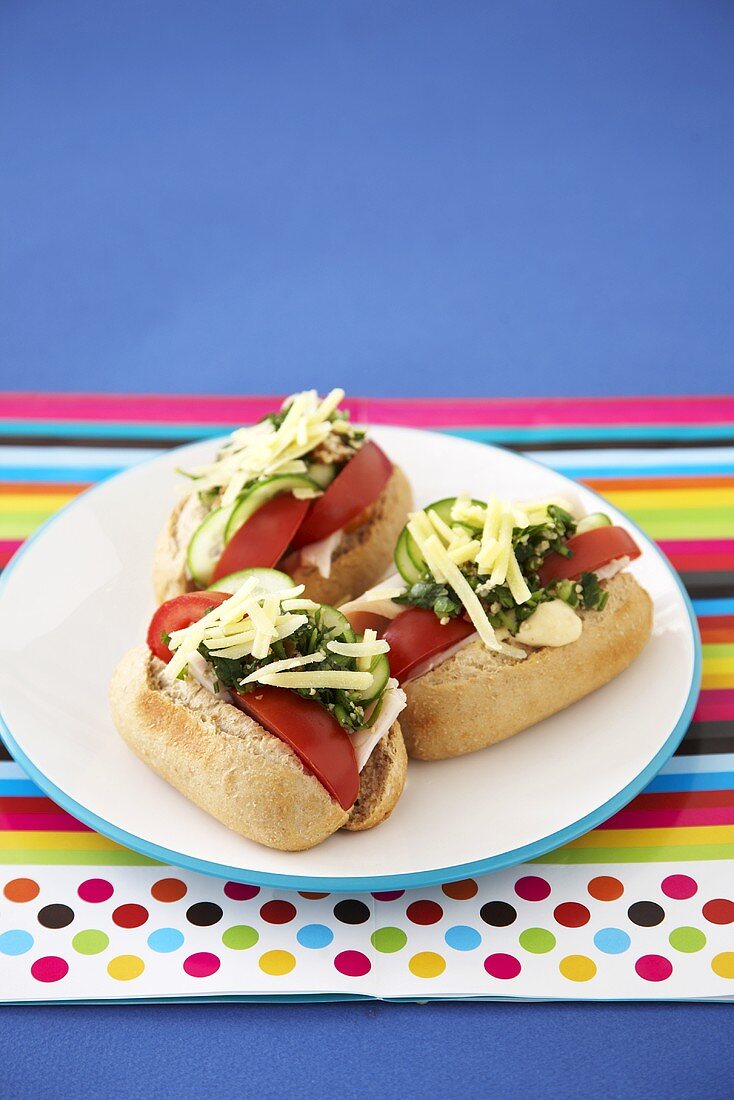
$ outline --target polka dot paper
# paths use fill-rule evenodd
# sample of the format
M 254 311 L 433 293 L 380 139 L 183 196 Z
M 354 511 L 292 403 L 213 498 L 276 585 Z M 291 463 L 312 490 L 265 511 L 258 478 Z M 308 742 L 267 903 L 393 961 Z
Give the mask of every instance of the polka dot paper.
M 592 868 L 544 867 L 541 874 L 519 868 L 428 889 L 379 892 L 356 896 L 276 891 L 160 867 L 96 868 L 92 875 L 77 867 L 6 867 L 0 876 L 0 966 L 4 1001 L 327 994 L 427 998 L 725 998 L 734 996 L 734 900 L 721 892 L 723 864 L 687 863 L 685 873 L 672 874 L 657 865 L 612 865 L 600 876 Z
M 424 890 L 387 890 L 358 895 L 279 891 L 201 876 L 156 864 L 79 827 L 0 752 L 0 1001 L 48 1001 L 354 995 L 388 998 L 619 999 L 734 998 L 734 601 L 731 597 L 732 532 L 727 501 L 734 461 L 733 448 L 688 447 L 702 430 L 727 432 L 734 413 L 732 400 L 702 398 L 684 402 L 661 399 L 565 402 L 562 412 L 545 404 L 474 401 L 463 411 L 442 400 L 385 404 L 368 398 L 353 403 L 354 419 L 467 431 L 475 438 L 517 446 L 536 435 L 551 465 L 608 497 L 659 542 L 693 598 L 703 645 L 703 682 L 696 712 L 678 753 L 630 804 L 586 835 L 533 864 Z M 162 443 L 208 431 L 215 434 L 263 415 L 258 398 L 229 398 L 226 423 L 217 425 L 198 399 L 177 404 L 180 423 L 173 424 L 168 398 L 76 398 L 72 416 L 65 401 L 46 395 L 29 403 L 15 396 L 11 419 L 21 435 L 43 422 L 43 437 L 58 444 L 7 448 L 0 568 L 39 521 L 94 482 L 138 460 L 139 447 L 125 448 L 109 427 L 124 421 L 127 441 Z M 97 439 L 93 460 L 84 448 L 65 445 L 80 425 Z M 650 447 L 651 433 L 662 432 L 681 447 Z M 690 523 L 692 500 L 705 521 L 705 531 Z M 623 427 L 626 447 L 617 447 Z

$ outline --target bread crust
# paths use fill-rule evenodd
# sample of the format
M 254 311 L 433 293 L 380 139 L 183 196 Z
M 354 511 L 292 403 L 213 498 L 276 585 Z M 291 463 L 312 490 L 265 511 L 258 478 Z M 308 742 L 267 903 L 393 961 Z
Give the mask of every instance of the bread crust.
M 352 811 L 344 811 L 286 744 L 262 728 L 255 720 L 190 681 L 170 681 L 161 676 L 165 666 L 143 645 L 128 651 L 116 668 L 109 688 L 112 717 L 121 736 L 136 755 L 181 793 L 241 836 L 278 850 L 299 851 L 313 847 L 342 827 L 370 828 L 389 815 L 400 797 L 405 781 L 407 758 L 399 724 L 395 723 L 370 758 L 360 777 L 360 796 Z
M 621 573 L 608 582 L 609 599 L 603 612 L 583 612 L 584 628 L 579 640 L 559 648 L 528 649 L 528 657 L 521 661 L 491 652 L 477 639 L 429 673 L 403 686 L 409 703 L 401 715 L 401 727 L 409 756 L 424 760 L 439 760 L 473 752 L 497 743 L 567 707 L 613 679 L 633 662 L 649 639 L 652 627 L 652 603 L 648 594 L 629 573 Z
M 403 470 L 396 466 L 382 493 L 370 508 L 366 522 L 355 530 L 344 534 L 334 553 L 330 577 L 325 579 L 314 566 L 300 566 L 291 573 L 295 583 L 305 585 L 305 595 L 317 602 L 336 606 L 354 597 L 372 586 L 383 576 L 390 564 L 395 544 L 412 504 L 412 490 Z M 153 586 L 156 600 L 160 603 L 195 588 L 186 573 L 186 551 L 193 532 L 206 515 L 206 510 L 194 492 L 180 498 L 171 512 L 156 544 L 153 565 Z

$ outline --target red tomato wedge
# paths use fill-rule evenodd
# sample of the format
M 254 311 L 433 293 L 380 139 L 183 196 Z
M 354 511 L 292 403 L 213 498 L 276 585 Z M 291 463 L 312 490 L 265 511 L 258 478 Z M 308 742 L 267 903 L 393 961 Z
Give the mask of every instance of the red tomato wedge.
M 312 503 L 312 507 L 293 540 L 293 547 L 297 549 L 318 541 L 343 528 L 377 499 L 390 478 L 393 468 L 392 464 L 382 450 L 372 441 L 367 441 L 343 468 L 323 494 Z
M 382 637 L 386 628 L 391 621 L 389 618 L 377 614 L 373 612 L 363 611 L 346 612 L 346 616 L 352 628 L 357 634 L 363 634 L 366 629 L 374 629 L 377 633 L 378 637 Z
M 299 500 L 290 493 L 283 493 L 273 498 L 257 510 L 236 532 L 227 544 L 214 570 L 212 578 L 214 582 L 232 573 L 251 567 L 272 567 L 277 563 L 291 541 L 307 513 L 310 501 Z
M 391 674 L 402 684 L 424 672 L 429 661 L 466 639 L 475 632 L 475 626 L 462 618 L 452 618 L 444 626 L 432 610 L 417 608 L 410 608 L 391 621 L 383 636 L 390 646 L 388 657 Z
M 155 656 L 167 664 L 172 658 L 173 654 L 162 641 L 162 634 L 171 634 L 178 630 L 186 628 L 203 617 L 208 610 L 218 606 L 229 598 L 229 594 L 213 591 L 186 593 L 167 601 L 159 607 L 152 617 L 147 634 L 147 644 Z
M 290 747 L 344 810 L 350 809 L 359 795 L 359 775 L 353 746 L 350 737 L 331 714 L 317 703 L 286 689 L 259 685 L 253 693 L 232 695 L 233 703 Z
M 584 572 L 594 572 L 614 560 L 625 556 L 635 560 L 641 555 L 641 551 L 632 537 L 622 528 L 614 526 L 603 526 L 584 532 L 569 539 L 566 544 L 572 552 L 572 556 L 568 558 L 556 553 L 549 554 L 538 573 L 543 587 L 554 580 L 574 579 Z

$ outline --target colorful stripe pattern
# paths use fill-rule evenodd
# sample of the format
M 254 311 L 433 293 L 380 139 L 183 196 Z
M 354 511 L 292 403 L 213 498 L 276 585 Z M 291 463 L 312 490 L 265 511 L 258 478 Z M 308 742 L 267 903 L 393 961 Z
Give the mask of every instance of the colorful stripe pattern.
M 703 687 L 694 718 L 679 751 L 645 791 L 602 826 L 538 862 L 598 864 L 734 858 L 734 397 L 589 400 L 398 400 L 358 399 L 351 402 L 353 417 L 375 423 L 395 423 L 437 430 L 533 452 L 536 458 L 589 485 L 627 513 L 658 542 L 680 574 L 695 602 L 704 648 Z M 166 447 L 217 434 L 256 419 L 272 408 L 277 398 L 71 396 L 10 394 L 0 397 L 0 568 L 43 521 L 89 486 Z M 0 864 L 146 865 L 154 862 L 94 833 L 46 798 L 4 752 L 0 767 Z

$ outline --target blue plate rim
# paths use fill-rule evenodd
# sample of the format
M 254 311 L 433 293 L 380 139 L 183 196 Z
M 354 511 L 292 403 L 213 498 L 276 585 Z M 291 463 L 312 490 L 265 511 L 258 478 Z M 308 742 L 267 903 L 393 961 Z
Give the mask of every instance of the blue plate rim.
M 641 791 L 673 754 L 689 726 L 700 691 L 702 668 L 702 649 L 696 616 L 689 596 L 678 575 L 656 543 L 624 513 L 620 513 L 658 557 L 678 588 L 688 615 L 693 647 L 693 669 L 687 697 L 678 719 L 663 745 L 642 771 L 613 797 L 590 813 L 554 833 L 516 849 L 469 863 L 405 874 L 364 877 L 335 878 L 319 876 L 287 875 L 253 871 L 186 856 L 140 838 L 98 816 L 68 795 L 45 776 L 17 743 L 0 709 L 0 735 L 16 761 L 41 790 L 74 817 L 120 845 L 159 862 L 214 877 L 258 886 L 336 892 L 378 891 L 434 886 L 464 878 L 482 875 L 535 860 L 585 834 L 623 808 Z M 141 467 L 201 442 L 196 440 L 128 467 L 88 489 L 53 515 L 24 543 L 0 576 L 1 594 L 21 559 L 51 526 L 92 494 L 103 489 L 110 481 L 124 478 Z M 492 444 L 477 443 L 483 447 L 510 453 L 537 467 L 557 473 L 553 468 L 525 454 Z M 584 485 L 579 486 L 604 505 L 609 506 L 602 496 Z M 445 438 L 451 433 L 410 428 Z M 572 484 L 580 484 L 562 474 L 558 474 Z M 406 427 L 401 425 L 379 425 L 383 427 Z

